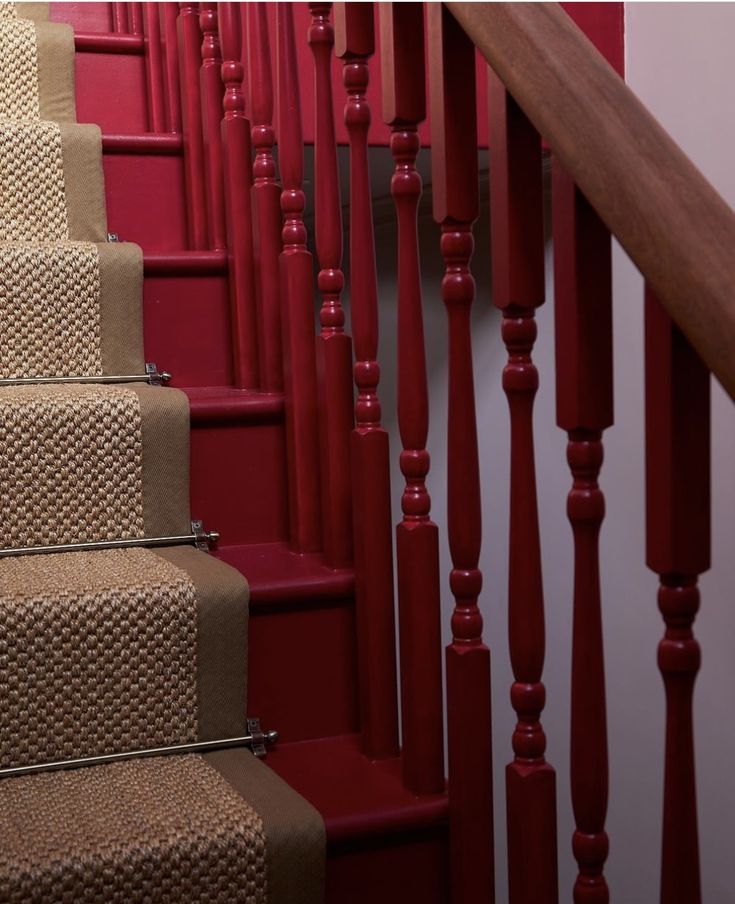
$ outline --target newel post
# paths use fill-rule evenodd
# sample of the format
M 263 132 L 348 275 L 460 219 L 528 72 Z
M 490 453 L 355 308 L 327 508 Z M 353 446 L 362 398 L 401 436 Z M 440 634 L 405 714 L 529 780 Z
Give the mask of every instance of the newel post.
M 253 247 L 250 189 L 250 127 L 246 114 L 242 87 L 243 69 L 240 59 L 242 38 L 241 37 L 240 3 L 220 3 L 218 7 L 223 62 L 222 67 L 224 117 L 221 125 L 231 311 L 234 381 L 237 388 L 257 388 L 259 384 L 256 310 L 255 305 Z
M 371 114 L 366 94 L 369 80 L 369 61 L 374 52 L 373 3 L 340 3 L 335 5 L 336 53 L 344 62 L 343 77 L 347 95 L 344 117 L 349 137 L 350 161 L 350 304 L 355 355 L 354 376 L 358 396 L 355 407 L 355 425 L 351 445 L 360 690 L 364 751 L 375 759 L 395 756 L 398 751 L 398 733 L 389 450 L 388 433 L 382 426 L 378 387 L 380 372 L 377 360 L 378 338 L 377 282 L 368 153 L 368 136 Z
M 453 566 L 449 583 L 456 602 L 451 622 L 453 638 L 446 655 L 448 729 L 450 840 L 453 900 L 457 904 L 487 904 L 494 901 L 493 817 L 491 721 L 490 654 L 482 639 L 483 620 L 478 604 L 483 578 L 478 566 L 481 546 L 481 499 L 471 337 L 471 309 L 476 287 L 468 265 L 474 250 L 472 226 L 478 215 L 479 200 L 474 46 L 443 4 L 430 4 L 428 9 L 432 146 L 433 213 L 442 230 L 441 253 L 446 267 L 441 292 L 447 309 L 449 338 L 448 445 L 448 536 Z
M 391 182 L 398 223 L 398 419 L 403 448 L 399 461 L 405 484 L 401 500 L 403 517 L 396 529 L 401 677 L 403 783 L 416 794 L 438 793 L 444 791 L 443 695 L 442 691 L 440 591 L 438 529 L 430 517 L 430 499 L 426 484 L 430 461 L 426 448 L 429 422 L 429 407 L 424 338 L 417 214 L 423 184 L 415 165 L 419 149 L 418 126 L 426 117 L 423 5 L 385 2 L 380 8 L 383 103 L 383 118 L 391 127 L 391 149 L 396 166 Z

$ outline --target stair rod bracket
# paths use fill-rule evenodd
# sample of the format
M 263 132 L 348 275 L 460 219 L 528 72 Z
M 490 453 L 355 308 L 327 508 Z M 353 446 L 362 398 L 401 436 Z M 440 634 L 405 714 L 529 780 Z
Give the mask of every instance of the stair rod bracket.
M 191 533 L 173 536 L 132 538 L 115 540 L 85 542 L 54 545 L 10 548 L 0 548 L 0 558 L 28 555 L 41 555 L 67 552 L 92 551 L 125 548 L 146 548 L 167 547 L 183 545 L 192 545 L 201 550 L 206 551 L 219 540 L 219 532 L 205 530 L 201 520 L 191 521 Z
M 107 375 L 47 376 L 16 377 L 0 379 L 0 386 L 59 384 L 117 384 L 137 382 L 148 383 L 153 386 L 160 386 L 167 383 L 172 379 L 172 375 L 166 371 L 158 371 L 156 363 L 146 363 L 144 374 Z
M 246 747 L 250 749 L 254 756 L 261 758 L 265 756 L 268 748 L 277 742 L 279 733 L 275 730 L 262 731 L 259 718 L 248 718 L 246 735 L 206 741 L 202 741 L 100 755 L 39 763 L 24 766 L 0 768 L 0 779 L 44 772 L 52 772 L 100 765 L 134 759 L 208 752 L 219 750 Z

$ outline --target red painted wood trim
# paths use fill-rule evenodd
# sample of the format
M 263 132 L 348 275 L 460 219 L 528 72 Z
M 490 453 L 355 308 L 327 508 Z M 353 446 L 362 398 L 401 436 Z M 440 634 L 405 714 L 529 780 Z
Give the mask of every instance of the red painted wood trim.
M 102 135 L 102 144 L 103 152 L 110 154 L 115 154 L 180 156 L 183 151 L 183 140 L 180 134 L 159 133 L 159 134 L 149 134 L 117 135 Z
M 201 51 L 202 63 L 199 77 L 202 111 L 203 143 L 209 247 L 217 250 L 226 248 L 226 233 L 221 119 L 224 90 L 221 73 L 222 63 L 218 32 L 217 3 L 201 3 L 199 20 L 203 39 Z
M 391 149 L 396 167 L 390 184 L 398 219 L 398 419 L 403 447 L 400 463 L 405 485 L 401 499 L 403 518 L 396 531 L 400 641 L 403 778 L 407 788 L 418 794 L 440 793 L 444 788 L 443 697 L 441 651 L 441 621 L 438 528 L 430 519 L 430 499 L 426 486 L 430 458 L 426 449 L 429 421 L 429 406 L 425 355 L 417 215 L 423 185 L 415 164 L 419 149 L 418 124 L 426 118 L 423 5 L 392 3 L 380 6 L 381 46 L 383 70 L 383 114 L 391 128 Z
M 208 387 L 204 388 L 184 388 L 189 397 L 192 426 L 195 427 L 229 423 L 244 423 L 281 420 L 284 410 L 284 400 L 282 395 L 258 393 L 245 390 L 237 390 L 227 387 Z
M 286 424 L 291 546 L 298 552 L 314 552 L 321 548 L 321 526 L 317 395 L 312 256 L 306 247 L 307 233 L 304 223 L 303 158 L 299 88 L 297 73 L 292 3 L 279 3 L 277 9 L 278 54 L 277 71 L 277 129 L 279 140 L 279 159 L 283 188 L 281 203 L 284 220 L 282 236 L 283 250 L 280 256 L 280 282 L 283 301 L 284 385 L 286 400 Z
M 134 35 L 143 35 L 143 8 L 144 4 L 140 2 L 128 3 L 129 13 L 130 32 Z
M 193 275 L 227 275 L 227 253 L 223 251 L 182 251 L 174 252 L 145 253 L 144 258 L 144 276 Z
M 133 55 L 143 55 L 145 51 L 145 42 L 142 35 L 132 35 L 116 33 L 96 33 L 78 32 L 74 34 L 75 49 L 79 52 L 90 52 L 110 54 Z
M 256 295 L 258 316 L 260 380 L 263 390 L 280 392 L 283 388 L 283 352 L 281 322 L 282 306 L 279 272 L 279 257 L 281 249 L 281 232 L 280 189 L 276 177 L 276 167 L 273 151 L 275 139 L 273 124 L 274 101 L 271 56 L 271 38 L 268 28 L 267 5 L 263 3 L 250 3 L 247 7 L 248 59 L 252 122 L 251 136 L 254 149 L 252 197 L 254 224 Z
M 568 434 L 567 458 L 574 481 L 566 503 L 574 540 L 574 576 L 571 717 L 571 790 L 576 829 L 572 843 L 579 870 L 574 889 L 574 904 L 608 904 L 609 894 L 603 871 L 609 845 L 605 827 L 608 793 L 608 762 L 604 663 L 599 566 L 599 534 L 605 512 L 605 500 L 597 482 L 603 459 L 602 430 L 613 423 L 611 238 L 608 230 L 556 159 L 553 174 L 554 291 L 557 389 L 557 422 Z
M 660 904 L 701 904 L 694 753 L 693 690 L 701 659 L 700 648 L 691 629 L 699 607 L 698 576 L 710 567 L 710 373 L 651 291 L 647 287 L 645 309 L 647 565 L 661 576 L 658 603 L 667 629 L 658 649 L 658 665 L 663 677 L 666 696 L 666 737 L 661 884 Z
M 199 78 L 201 63 L 202 34 L 199 23 L 199 6 L 195 3 L 179 3 L 179 14 L 177 22 L 182 119 L 184 142 L 184 166 L 188 236 L 190 248 L 203 249 L 208 247 L 207 201 L 206 196 L 202 102 Z
M 128 12 L 128 3 L 124 2 L 112 2 L 112 23 L 114 32 L 126 35 L 129 31 Z
M 255 302 L 252 222 L 250 188 L 250 168 L 246 163 L 251 157 L 250 126 L 245 114 L 242 83 L 240 3 L 223 3 L 218 5 L 221 44 L 223 57 L 222 74 L 224 86 L 222 136 L 225 200 L 229 261 L 234 380 L 237 388 L 254 389 L 259 386 L 256 307 Z
M 483 578 L 478 566 L 481 544 L 481 500 L 472 356 L 470 311 L 476 289 L 469 267 L 474 248 L 472 225 L 478 214 L 479 202 L 474 47 L 443 4 L 429 4 L 427 9 L 431 114 L 434 217 L 442 226 L 441 251 L 446 267 L 441 292 L 447 309 L 449 338 L 448 437 L 448 537 L 453 566 L 449 583 L 456 602 L 451 621 L 453 638 L 446 655 L 450 844 L 452 888 L 456 900 L 468 904 L 491 904 L 494 900 L 494 870 L 490 654 L 482 639 L 483 620 L 478 604 Z
M 369 81 L 369 60 L 374 51 L 373 3 L 340 3 L 335 5 L 336 49 L 344 64 L 343 78 L 348 97 L 343 116 L 349 134 L 350 186 L 350 302 L 355 355 L 354 376 L 357 392 L 351 447 L 358 633 L 358 653 L 363 749 L 367 755 L 377 759 L 392 757 L 398 753 L 398 721 L 390 483 L 388 434 L 382 426 L 378 387 L 380 370 L 377 360 L 378 338 L 377 284 L 367 139 L 371 116 L 366 94 Z
M 181 133 L 183 129 L 182 120 L 179 62 L 178 29 L 178 8 L 175 3 L 164 2 L 159 5 L 162 18 L 162 33 L 164 57 L 164 83 L 166 103 L 168 132 Z
M 159 3 L 147 3 L 142 7 L 143 19 L 143 27 L 145 46 L 146 84 L 148 107 L 148 127 L 150 132 L 162 132 L 166 130 L 166 106 L 164 86 L 164 65 Z
M 545 759 L 546 739 L 541 722 L 546 692 L 542 680 L 545 645 L 544 611 L 533 435 L 533 406 L 539 379 L 531 355 L 537 332 L 534 312 L 544 299 L 544 256 L 542 155 L 541 138 L 493 72 L 487 72 L 490 111 L 489 152 L 493 162 L 490 175 L 490 209 L 493 270 L 493 303 L 503 312 L 502 337 L 509 356 L 503 372 L 503 387 L 508 399 L 511 426 L 510 475 L 509 579 L 508 584 L 509 649 L 514 678 L 510 700 L 518 718 L 512 741 L 514 760 L 506 767 L 506 792 L 509 904 L 534 904 L 541 900 L 553 904 L 558 900 L 555 772 Z
M 342 268 L 342 222 L 331 74 L 334 31 L 330 19 L 331 3 L 310 3 L 311 17 L 308 39 L 314 59 L 315 109 L 315 165 L 315 232 L 317 256 L 319 265 L 318 286 L 322 299 L 319 315 L 320 331 L 317 341 L 317 362 L 319 389 L 319 416 L 324 555 L 334 567 L 343 567 L 352 563 L 353 553 L 350 448 L 350 433 L 354 426 L 352 379 L 352 342 L 344 330 L 345 316 L 341 301 L 344 279 Z

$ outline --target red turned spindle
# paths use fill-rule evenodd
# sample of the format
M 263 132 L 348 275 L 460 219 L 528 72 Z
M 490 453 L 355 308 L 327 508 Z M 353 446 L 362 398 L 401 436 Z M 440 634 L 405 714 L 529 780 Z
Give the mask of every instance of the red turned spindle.
M 129 28 L 128 3 L 124 2 L 112 2 L 112 18 L 113 32 L 127 35 Z
M 660 904 L 701 904 L 693 734 L 693 689 L 700 662 L 700 649 L 691 629 L 699 607 L 698 576 L 710 568 L 710 373 L 652 293 L 646 289 L 645 312 L 647 565 L 661 576 L 658 602 L 667 630 L 658 648 L 658 661 L 666 692 L 666 737 L 661 888 Z
M 186 191 L 188 234 L 189 246 L 194 249 L 206 249 L 208 245 L 202 105 L 199 77 L 201 64 L 202 35 L 199 23 L 199 4 L 179 3 L 177 30 L 179 49 L 179 71 L 182 105 L 182 119 L 184 143 L 184 168 Z
M 277 131 L 279 139 L 279 164 L 282 180 L 281 208 L 283 213 L 283 249 L 280 259 L 280 277 L 283 302 L 284 383 L 286 403 L 286 422 L 291 544 L 297 552 L 314 552 L 321 548 L 318 425 L 312 256 L 306 247 L 307 233 L 303 218 L 305 201 L 303 189 L 303 154 L 300 99 L 292 3 L 279 3 L 276 11 L 278 36 Z
M 217 3 L 200 3 L 200 26 L 203 37 L 201 52 L 202 60 L 200 78 L 206 186 L 207 217 L 209 229 L 209 246 L 220 251 L 226 248 L 226 230 L 223 174 L 221 114 L 224 91 L 221 74 L 222 62 L 218 32 Z
M 130 33 L 134 35 L 143 35 L 143 3 L 137 2 L 129 4 L 129 11 Z
M 256 288 L 259 334 L 260 385 L 265 392 L 277 392 L 283 390 L 283 357 L 281 327 L 281 303 L 279 269 L 279 257 L 281 249 L 281 229 L 280 188 L 276 180 L 276 168 L 273 152 L 275 137 L 273 126 L 273 93 L 270 40 L 266 3 L 248 3 L 246 8 L 248 29 L 248 57 L 252 123 L 251 136 L 255 154 L 252 171 L 253 181 L 252 194 Z
M 325 559 L 332 567 L 345 567 L 352 562 L 352 511 L 350 461 L 350 434 L 353 427 L 352 344 L 344 329 L 345 317 L 341 301 L 344 279 L 342 264 L 342 222 L 331 74 L 334 31 L 330 19 L 331 3 L 310 3 L 311 17 L 308 39 L 313 54 L 315 71 L 315 221 L 316 246 L 319 268 L 318 285 L 322 300 L 319 316 L 321 330 L 317 342 L 317 363 L 319 383 L 319 415 L 321 446 L 322 503 Z
M 372 758 L 387 758 L 398 754 L 398 729 L 389 454 L 388 434 L 381 425 L 381 409 L 377 391 L 380 373 L 377 357 L 378 339 L 377 283 L 368 154 L 368 133 L 372 114 L 366 96 L 369 79 L 369 60 L 374 52 L 373 3 L 340 3 L 335 5 L 336 53 L 344 61 L 343 78 L 348 97 L 343 116 L 348 131 L 350 155 L 350 290 L 351 316 L 355 353 L 354 378 L 358 393 L 355 409 L 355 427 L 351 441 L 359 668 L 363 751 Z
M 182 122 L 178 36 L 178 7 L 176 3 L 165 2 L 158 5 L 160 9 L 162 26 L 162 33 L 164 53 L 164 94 L 166 102 L 167 130 L 173 133 L 182 133 Z
M 146 82 L 148 109 L 148 130 L 154 132 L 165 132 L 167 127 L 166 116 L 166 107 L 164 87 L 164 63 L 161 30 L 160 3 L 147 3 L 142 5 L 143 19 L 143 29 L 145 45 Z
M 398 419 L 403 447 L 400 462 L 405 485 L 402 497 L 403 520 L 396 529 L 400 639 L 403 778 L 407 788 L 418 795 L 444 791 L 443 708 L 441 657 L 441 624 L 438 529 L 430 518 L 430 498 L 425 484 L 430 462 L 426 449 L 429 415 L 417 222 L 417 211 L 423 185 L 415 164 L 420 145 L 417 128 L 426 116 L 423 5 L 387 2 L 380 7 L 383 102 L 383 118 L 391 127 L 391 148 L 396 166 L 391 182 L 398 224 Z
M 532 420 L 534 399 L 538 386 L 538 374 L 531 355 L 536 335 L 535 309 L 544 302 L 544 254 L 541 138 L 496 76 L 489 71 L 491 227 L 494 305 L 503 312 L 502 335 L 509 356 L 502 378 L 510 409 L 511 443 L 509 562 L 509 649 L 515 681 L 511 690 L 511 702 L 518 718 L 512 741 L 514 760 L 506 768 L 509 898 L 510 904 L 554 904 L 558 899 L 555 772 L 544 758 L 546 740 L 540 719 L 545 700 L 545 689 L 541 680 L 545 650 L 545 631 Z
M 455 601 L 452 623 L 453 640 L 446 653 L 449 774 L 450 846 L 453 901 L 463 904 L 487 904 L 494 901 L 490 654 L 482 639 L 483 622 L 478 603 L 483 578 L 478 566 L 481 544 L 481 501 L 471 339 L 471 309 L 476 287 L 468 265 L 474 250 L 472 226 L 478 215 L 479 204 L 474 46 L 443 4 L 427 5 L 431 110 L 433 214 L 442 227 L 441 250 L 445 265 L 442 294 L 448 313 L 449 343 L 448 452 L 448 535 L 453 567 L 449 582 Z
M 224 117 L 221 125 L 230 292 L 235 387 L 248 389 L 257 388 L 259 384 L 256 311 L 255 304 L 253 246 L 250 187 L 250 126 L 245 114 L 244 99 L 242 87 L 243 69 L 240 59 L 242 39 L 239 3 L 222 3 L 218 5 L 220 39 L 223 59 L 222 78 L 224 85 Z
M 571 719 L 571 793 L 576 827 L 572 846 L 579 870 L 574 889 L 574 904 L 607 904 L 610 895 L 602 872 L 609 848 L 605 827 L 608 793 L 608 766 L 605 685 L 598 547 L 599 535 L 605 512 L 605 500 L 597 482 L 603 459 L 602 431 L 613 424 L 611 253 L 610 233 L 558 161 L 554 160 L 553 185 L 554 289 L 556 360 L 557 424 L 568 433 L 567 457 L 574 482 L 566 506 L 574 537 L 574 620 L 572 658 Z

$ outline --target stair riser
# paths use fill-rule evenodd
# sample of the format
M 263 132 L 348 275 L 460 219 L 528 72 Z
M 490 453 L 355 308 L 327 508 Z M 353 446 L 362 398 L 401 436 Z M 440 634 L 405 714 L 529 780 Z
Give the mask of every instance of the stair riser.
M 98 124 L 104 133 L 133 134 L 148 132 L 145 62 L 142 56 L 88 52 L 77 52 L 75 56 L 77 121 Z
M 249 710 L 261 719 L 264 726 L 277 728 L 281 741 L 287 742 L 355 732 L 358 725 L 358 704 L 356 691 L 354 606 L 348 601 L 330 601 L 307 608 L 279 609 L 257 606 L 252 608 L 249 635 Z
M 139 243 L 145 252 L 164 251 L 179 251 L 187 247 L 183 157 L 172 154 L 105 153 L 103 159 L 107 205 L 108 228 L 122 239 Z
M 144 287 L 144 316 L 145 348 L 147 359 L 173 374 L 174 379 L 171 385 L 182 387 L 223 386 L 230 384 L 232 379 L 232 366 L 230 352 L 230 318 L 227 280 L 225 276 L 202 276 L 187 275 L 146 277 Z
M 191 435 L 191 512 L 221 534 L 221 545 L 274 542 L 288 538 L 284 430 L 282 424 L 194 425 Z
M 78 31 L 103 32 L 108 32 L 112 29 L 111 3 L 99 2 L 53 2 L 50 7 L 49 15 L 50 21 L 69 23 Z
M 405 904 L 410 901 L 425 904 L 446 904 L 450 901 L 448 840 L 446 827 L 441 827 L 423 831 L 386 837 L 329 845 L 326 904 L 374 904 L 377 900 L 383 904 Z

